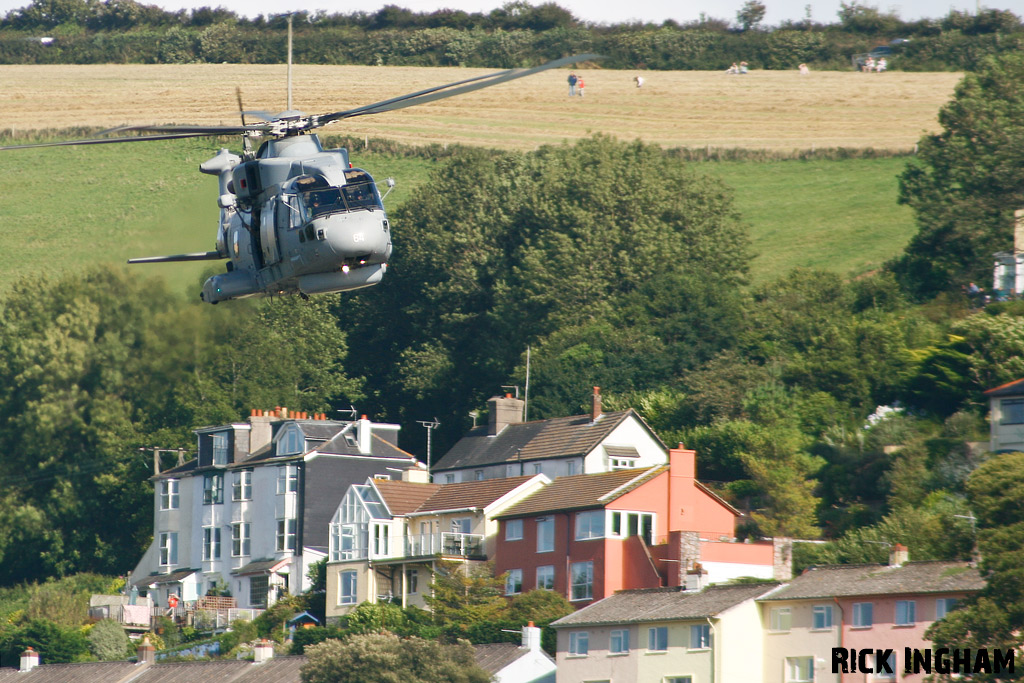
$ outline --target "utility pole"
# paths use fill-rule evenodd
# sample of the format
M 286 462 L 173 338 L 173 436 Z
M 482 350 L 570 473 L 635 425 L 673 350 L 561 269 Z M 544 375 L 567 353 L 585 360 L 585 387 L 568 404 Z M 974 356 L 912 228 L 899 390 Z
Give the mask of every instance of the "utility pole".
M 427 449 L 426 453 L 427 459 L 427 468 L 428 476 L 432 482 L 431 467 L 432 463 L 431 456 L 431 432 L 441 424 L 436 417 L 431 421 L 419 421 L 417 422 L 427 430 Z

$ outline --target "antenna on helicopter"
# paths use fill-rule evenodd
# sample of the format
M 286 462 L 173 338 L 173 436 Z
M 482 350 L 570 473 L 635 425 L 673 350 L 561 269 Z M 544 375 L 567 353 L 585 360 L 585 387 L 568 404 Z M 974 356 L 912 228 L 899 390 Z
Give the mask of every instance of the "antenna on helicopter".
M 236 86 L 236 95 L 242 126 L 246 127 L 245 112 L 243 105 L 241 90 L 240 86 Z M 245 159 L 249 160 L 253 158 L 251 143 L 249 136 L 243 133 L 243 150 Z

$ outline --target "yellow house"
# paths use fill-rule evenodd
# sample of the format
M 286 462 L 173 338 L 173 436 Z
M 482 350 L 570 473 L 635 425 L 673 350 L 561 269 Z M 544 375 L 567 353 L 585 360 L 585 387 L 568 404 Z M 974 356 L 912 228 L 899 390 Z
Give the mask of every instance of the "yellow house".
M 486 561 L 493 553 L 498 524 L 493 518 L 549 482 L 544 474 L 539 475 L 448 484 L 427 483 L 425 473 L 410 469 L 400 481 L 378 478 L 368 479 L 365 484 L 350 486 L 330 523 L 330 540 L 326 587 L 326 615 L 329 621 L 338 619 L 362 602 L 393 601 L 404 606 L 426 607 L 425 596 L 429 590 L 437 563 L 443 561 L 477 563 Z

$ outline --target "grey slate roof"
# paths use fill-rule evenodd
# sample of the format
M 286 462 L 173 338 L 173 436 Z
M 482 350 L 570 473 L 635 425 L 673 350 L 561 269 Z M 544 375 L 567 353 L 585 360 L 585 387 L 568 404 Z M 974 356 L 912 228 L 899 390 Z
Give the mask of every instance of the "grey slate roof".
M 927 561 L 923 562 L 907 562 L 901 566 L 871 565 L 833 565 L 810 568 L 777 591 L 763 598 L 764 601 L 863 596 L 973 592 L 981 590 L 985 584 L 978 570 L 967 562 L 949 561 Z
M 495 518 L 500 519 L 520 517 L 549 512 L 588 509 L 603 507 L 613 500 L 662 473 L 668 471 L 668 466 L 656 466 L 648 469 L 625 469 L 604 473 L 584 474 L 557 478 L 551 483 L 510 508 Z
M 173 572 L 162 574 L 152 574 L 145 576 L 133 583 L 140 587 L 145 586 L 150 586 L 158 584 L 175 583 L 202 570 L 199 569 L 182 569 Z
M 1018 379 L 982 392 L 987 396 L 991 397 L 1012 396 L 1024 396 L 1024 379 Z
M 203 683 L 300 683 L 300 668 L 309 660 L 304 656 L 287 656 L 274 658 L 258 665 L 245 660 L 225 660 L 158 663 L 146 666 L 127 661 L 62 664 L 43 664 L 27 672 L 21 672 L 14 668 L 0 668 L 0 683 L 195 683 L 199 680 Z
M 279 559 L 259 560 L 250 562 L 239 568 L 232 570 L 230 574 L 237 575 L 242 575 L 268 573 L 277 566 L 287 564 L 290 558 Z
M 495 674 L 530 652 L 516 643 L 504 642 L 503 643 L 483 644 L 474 645 L 476 663 L 487 672 Z M 542 655 L 555 663 L 549 654 L 541 650 Z
M 778 586 L 774 581 L 765 583 L 710 586 L 699 592 L 685 591 L 677 587 L 628 590 L 621 591 L 554 622 L 552 626 L 556 628 L 620 624 L 691 620 L 712 617 L 747 600 L 760 597 Z
M 130 675 L 137 666 L 130 661 L 62 664 L 45 664 L 45 654 L 41 654 L 44 664 L 26 672 L 21 672 L 16 668 L 0 668 L 0 683 L 84 683 L 110 682 L 115 683 Z
M 605 413 L 595 422 L 590 415 L 574 416 L 511 424 L 494 436 L 487 436 L 488 426 L 481 426 L 472 430 L 455 444 L 432 468 L 434 472 L 496 464 L 543 459 L 582 456 L 591 452 L 618 426 L 631 417 L 646 425 L 637 413 L 631 410 Z M 658 440 L 657 436 L 651 431 L 652 438 Z

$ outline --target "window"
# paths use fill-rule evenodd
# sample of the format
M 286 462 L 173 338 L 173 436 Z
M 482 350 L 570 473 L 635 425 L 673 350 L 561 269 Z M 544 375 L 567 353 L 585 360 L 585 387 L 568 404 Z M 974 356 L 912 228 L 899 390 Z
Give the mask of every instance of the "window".
M 176 565 L 178 561 L 177 554 L 177 541 L 178 534 L 175 532 L 164 532 L 160 534 L 160 565 L 165 566 L 171 566 Z
M 506 465 L 506 478 L 511 478 L 519 476 L 522 474 L 522 463 L 514 463 Z
M 534 475 L 541 474 L 542 472 L 542 464 L 540 463 L 536 463 L 532 465 L 533 469 L 533 473 Z
M 161 490 L 160 509 L 163 510 L 179 509 L 179 481 L 175 479 L 161 481 Z
M 451 523 L 451 529 L 453 533 L 468 534 L 471 532 L 472 520 L 471 518 L 459 518 L 457 519 L 453 519 Z
M 692 683 L 692 676 L 669 676 L 664 679 L 665 683 Z
M 786 659 L 786 679 L 787 683 L 801 683 L 812 682 L 814 679 L 814 661 L 813 657 L 790 657 Z
M 237 557 L 250 556 L 250 523 L 238 523 L 232 524 L 232 556 Z
M 234 474 L 232 501 L 243 501 L 252 499 L 252 470 L 241 470 Z
M 874 664 L 874 680 L 895 680 L 896 676 L 896 658 L 895 649 L 882 659 L 875 659 Z
M 218 465 L 225 465 L 228 463 L 229 449 L 229 438 L 227 433 L 216 433 L 212 435 L 213 464 Z
M 554 566 L 550 565 L 545 566 L 539 566 L 536 570 L 536 589 L 553 590 L 554 588 L 555 575 Z
M 812 624 L 812 629 L 829 629 L 833 626 L 832 617 L 832 605 L 817 605 L 813 607 Z
M 582 562 L 572 563 L 571 568 L 571 589 L 570 600 L 589 600 L 593 598 L 593 561 Z
M 374 554 L 378 556 L 385 557 L 390 554 L 390 544 L 389 537 L 390 527 L 386 524 L 375 524 L 374 545 Z
M 505 538 L 506 541 L 510 541 L 521 540 L 523 537 L 523 519 L 516 519 L 514 520 L 508 520 L 505 524 L 506 533 Z
M 505 595 L 512 595 L 522 593 L 522 569 L 509 569 L 506 579 L 505 590 Z
M 770 630 L 775 631 L 789 631 L 791 628 L 791 608 L 772 608 L 770 611 Z
M 609 652 L 612 654 L 621 654 L 628 653 L 630 649 L 629 631 L 625 629 L 619 630 L 612 630 L 610 636 Z
M 221 555 L 221 529 L 218 527 L 206 527 L 202 530 L 204 531 L 202 556 L 205 561 L 219 560 Z
M 573 460 L 571 460 L 566 462 L 566 472 L 567 476 L 572 476 L 576 474 L 576 462 Z
M 278 494 L 290 493 L 297 492 L 298 488 L 298 465 L 285 465 L 278 467 L 277 490 Z
M 405 573 L 406 581 L 407 594 L 416 594 L 418 591 L 418 569 L 406 569 Z
M 941 619 L 956 608 L 957 599 L 953 598 L 940 598 L 936 600 L 936 619 Z
M 474 480 L 477 481 L 483 481 L 484 479 L 484 471 L 482 470 L 475 470 L 474 473 Z
M 587 656 L 589 648 L 589 632 L 570 632 L 569 637 L 570 638 L 568 655 L 572 656 Z
M 290 425 L 278 439 L 277 455 L 299 454 L 305 451 L 305 441 L 304 436 L 300 429 L 294 425 Z
M 342 571 L 339 575 L 339 604 L 346 605 L 355 604 L 357 601 L 357 575 L 356 571 Z
M 868 602 L 866 603 L 854 603 L 853 607 L 852 626 L 863 628 L 871 627 L 873 624 L 873 603 Z
M 657 652 L 665 652 L 668 648 L 668 631 L 667 627 L 653 627 L 648 629 L 648 651 Z
M 895 625 L 913 625 L 916 620 L 916 601 L 911 600 L 907 601 L 903 600 L 896 601 L 895 620 Z
M 279 519 L 277 522 L 276 547 L 278 552 L 289 551 L 296 551 L 297 519 Z
M 455 479 L 455 475 L 448 473 L 450 474 L 445 474 L 445 483 L 447 484 L 454 483 Z
M 575 540 L 583 540 L 604 537 L 604 510 L 588 511 L 576 513 L 575 532 Z
M 1001 401 L 1001 409 L 1002 413 L 1001 424 L 1007 425 L 1010 424 L 1019 424 L 1024 423 L 1024 399 L 1005 399 Z
M 550 552 L 554 551 L 554 517 L 537 518 L 537 552 Z
M 269 577 L 266 575 L 251 576 L 250 583 L 250 604 L 255 607 L 263 608 L 267 607 L 269 587 Z
M 204 475 L 203 505 L 220 504 L 224 502 L 224 477 L 223 473 L 218 473 L 214 474 L 208 474 Z
M 690 630 L 690 640 L 689 649 L 706 649 L 710 648 L 712 643 L 711 636 L 710 624 L 701 624 L 691 625 Z

